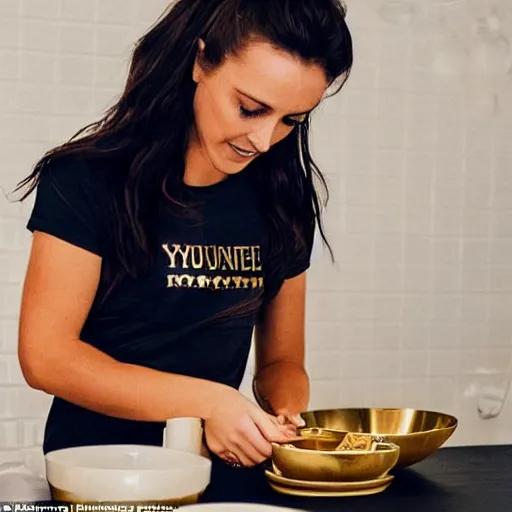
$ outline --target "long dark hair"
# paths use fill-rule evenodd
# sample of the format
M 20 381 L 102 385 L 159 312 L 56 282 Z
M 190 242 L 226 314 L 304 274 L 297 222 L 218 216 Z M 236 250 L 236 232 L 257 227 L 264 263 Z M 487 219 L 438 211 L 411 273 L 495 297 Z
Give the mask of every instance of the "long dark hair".
M 67 142 L 46 153 L 28 177 L 18 184 L 17 190 L 25 189 L 21 202 L 35 189 L 46 166 L 57 158 L 73 155 L 124 162 L 120 191 L 112 197 L 112 253 L 105 263 L 105 278 L 111 287 L 124 275 L 136 277 L 149 268 L 155 257 L 155 221 L 163 202 L 178 212 L 190 208 L 183 194 L 183 179 L 188 138 L 193 122 L 193 101 L 195 90 L 192 72 L 200 38 L 206 43 L 202 64 L 213 68 L 221 64 L 226 56 L 235 53 L 253 36 L 262 38 L 308 62 L 321 65 L 331 83 L 332 93 L 337 93 L 349 75 L 353 60 L 351 35 L 345 21 L 345 7 L 337 0 L 177 0 L 135 45 L 125 89 L 119 99 L 100 120 L 82 129 Z M 269 270 L 265 283 L 266 299 L 270 299 L 277 291 L 284 272 L 286 255 L 309 250 L 315 225 L 330 250 L 321 221 L 321 212 L 328 199 L 326 183 L 310 154 L 308 143 L 309 120 L 296 127 L 290 135 L 252 163 L 265 213 L 269 221 Z M 316 189 L 315 178 L 325 192 L 324 203 Z

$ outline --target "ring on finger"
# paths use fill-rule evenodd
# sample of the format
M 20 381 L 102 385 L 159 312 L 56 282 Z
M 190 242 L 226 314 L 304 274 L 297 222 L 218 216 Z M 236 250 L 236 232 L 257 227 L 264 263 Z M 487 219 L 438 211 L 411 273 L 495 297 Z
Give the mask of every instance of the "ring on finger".
M 243 466 L 236 455 L 229 451 L 225 452 L 224 452 L 222 457 L 225 462 L 231 467 L 235 468 L 239 468 L 243 467 Z

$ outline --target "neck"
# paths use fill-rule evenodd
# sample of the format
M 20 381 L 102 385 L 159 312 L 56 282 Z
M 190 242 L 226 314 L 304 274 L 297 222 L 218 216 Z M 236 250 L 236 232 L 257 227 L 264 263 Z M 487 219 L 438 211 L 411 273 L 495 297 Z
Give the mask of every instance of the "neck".
M 186 154 L 184 181 L 185 185 L 201 187 L 213 185 L 222 181 L 228 176 L 215 168 L 205 151 L 198 136 L 196 128 L 194 126 L 191 133 Z

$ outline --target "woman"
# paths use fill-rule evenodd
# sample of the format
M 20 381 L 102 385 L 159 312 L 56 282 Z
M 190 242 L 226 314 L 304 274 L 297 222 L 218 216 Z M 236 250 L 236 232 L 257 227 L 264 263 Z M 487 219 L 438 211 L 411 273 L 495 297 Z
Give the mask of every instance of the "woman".
M 309 382 L 304 367 L 304 314 L 305 280 L 316 225 L 323 237 L 318 196 L 313 184 L 314 165 L 308 150 L 309 117 L 328 91 L 343 84 L 352 65 L 352 45 L 343 7 L 335 0 L 179 0 L 137 44 L 124 93 L 103 119 L 80 132 L 72 140 L 46 154 L 18 188 L 26 188 L 22 200 L 37 188 L 36 202 L 27 227 L 34 233 L 23 294 L 19 340 L 19 358 L 28 385 L 54 396 L 45 431 L 43 452 L 78 445 L 124 443 L 161 445 L 164 421 L 174 417 L 199 417 L 204 421 L 205 441 L 211 453 L 234 466 L 256 466 L 271 454 L 271 441 L 285 441 L 302 421 L 298 414 L 308 406 Z M 257 370 L 254 387 L 265 411 L 238 393 L 255 327 Z

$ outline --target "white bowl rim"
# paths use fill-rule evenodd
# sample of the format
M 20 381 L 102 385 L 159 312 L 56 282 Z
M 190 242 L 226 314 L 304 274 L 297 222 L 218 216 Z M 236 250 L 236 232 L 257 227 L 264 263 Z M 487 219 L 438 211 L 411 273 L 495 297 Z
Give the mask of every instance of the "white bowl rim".
M 107 445 L 84 445 L 53 450 L 46 453 L 45 458 L 45 462 L 54 466 L 60 466 L 66 468 L 84 469 L 99 472 L 107 471 L 110 473 L 124 473 L 136 471 L 142 471 L 145 473 L 159 473 L 173 471 L 195 470 L 211 468 L 212 463 L 210 459 L 202 455 L 195 454 L 185 451 L 175 450 L 153 445 L 129 444 L 109 444 Z M 81 463 L 80 461 L 62 461 L 59 456 L 66 453 L 75 452 L 79 453 L 98 448 L 107 449 L 126 449 L 135 450 L 139 449 L 150 450 L 157 452 L 164 450 L 178 456 L 188 458 L 192 463 L 189 467 L 179 468 L 169 468 L 141 469 L 127 468 L 123 469 L 119 468 L 114 468 L 96 467 L 93 465 Z

